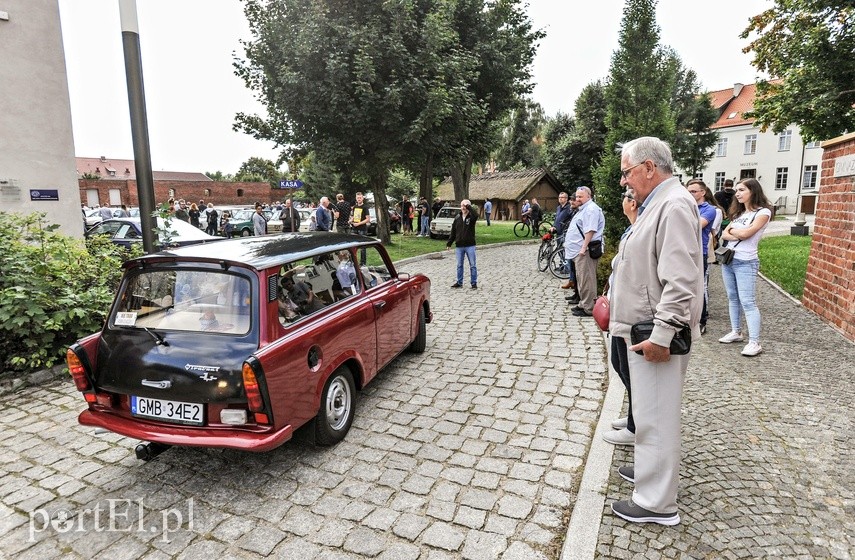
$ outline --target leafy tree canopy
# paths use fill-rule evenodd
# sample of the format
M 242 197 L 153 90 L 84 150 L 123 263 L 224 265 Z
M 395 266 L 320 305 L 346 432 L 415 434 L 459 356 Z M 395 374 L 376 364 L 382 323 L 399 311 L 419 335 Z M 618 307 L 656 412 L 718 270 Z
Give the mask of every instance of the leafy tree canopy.
M 758 82 L 755 106 L 751 113 L 762 130 L 769 128 L 778 133 L 792 123 L 799 125 L 803 137 L 808 140 L 828 139 L 855 129 L 855 4 L 850 0 L 775 0 L 775 6 L 754 17 L 740 37 L 747 39 L 752 32 L 758 35 L 743 51 L 755 54 L 754 66 L 777 79 Z
M 494 153 L 494 158 L 499 169 L 504 170 L 534 168 L 543 166 L 542 146 L 543 142 L 543 128 L 545 124 L 545 118 L 542 107 L 538 104 L 528 99 L 521 99 L 518 107 L 512 108 L 502 121 L 502 135 L 498 149 Z
M 281 173 L 277 168 L 273 161 L 257 157 L 251 157 L 241 165 L 235 176 L 235 181 L 256 181 L 260 182 L 264 181 L 273 184 L 278 183 Z

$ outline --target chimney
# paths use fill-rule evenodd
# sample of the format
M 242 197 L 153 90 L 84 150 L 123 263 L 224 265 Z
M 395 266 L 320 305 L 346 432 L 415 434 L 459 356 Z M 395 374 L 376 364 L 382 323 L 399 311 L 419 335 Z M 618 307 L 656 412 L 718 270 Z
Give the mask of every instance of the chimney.
M 104 156 L 100 156 L 100 161 L 102 162 L 106 162 L 106 157 Z
M 735 83 L 734 85 L 733 92 L 733 96 L 734 98 L 738 97 L 742 90 L 744 86 L 742 83 Z

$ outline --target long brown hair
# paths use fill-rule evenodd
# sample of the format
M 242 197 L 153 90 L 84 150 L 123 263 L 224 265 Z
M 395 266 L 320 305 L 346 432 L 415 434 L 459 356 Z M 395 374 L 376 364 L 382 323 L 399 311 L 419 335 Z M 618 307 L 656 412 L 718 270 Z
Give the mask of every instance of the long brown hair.
M 744 185 L 748 188 L 750 195 L 748 202 L 751 207 L 757 209 L 764 208 L 771 209 L 771 204 L 764 193 L 761 184 L 756 179 L 748 178 L 738 182 L 736 186 L 740 184 Z M 733 220 L 747 210 L 747 206 L 737 200 L 735 195 L 728 210 L 728 219 Z

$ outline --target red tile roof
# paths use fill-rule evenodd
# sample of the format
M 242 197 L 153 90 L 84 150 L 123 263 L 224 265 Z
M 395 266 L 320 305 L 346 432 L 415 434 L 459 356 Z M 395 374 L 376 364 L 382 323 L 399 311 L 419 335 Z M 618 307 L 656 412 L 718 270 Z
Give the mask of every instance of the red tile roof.
M 710 92 L 713 107 L 719 111 L 720 115 L 718 121 L 710 127 L 715 129 L 754 123 L 754 119 L 745 117 L 745 113 L 753 109 L 756 96 L 756 84 L 737 84 L 734 87 Z M 775 83 L 778 80 L 770 80 Z
M 78 179 L 88 173 L 98 175 L 104 180 L 136 180 L 134 160 L 105 158 L 89 158 L 75 157 Z M 203 173 L 196 172 L 152 171 L 153 180 L 160 181 L 213 181 Z
M 756 84 L 737 84 L 731 88 L 710 92 L 713 106 L 721 112 L 718 121 L 710 127 L 715 129 L 748 124 L 753 124 L 754 119 L 745 118 L 744 114 L 753 108 L 756 91 Z

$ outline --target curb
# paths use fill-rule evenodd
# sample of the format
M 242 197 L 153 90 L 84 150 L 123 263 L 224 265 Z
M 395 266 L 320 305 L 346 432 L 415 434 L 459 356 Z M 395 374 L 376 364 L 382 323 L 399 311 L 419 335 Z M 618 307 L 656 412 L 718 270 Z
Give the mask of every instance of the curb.
M 607 355 L 609 378 L 609 382 L 598 422 L 593 435 L 577 497 L 570 520 L 559 560 L 588 560 L 594 558 L 605 504 L 605 491 L 611 470 L 614 451 L 614 446 L 608 443 L 599 436 L 600 433 L 611 429 L 610 422 L 619 415 L 623 405 L 625 390 Z M 608 339 L 608 335 L 603 333 L 604 344 Z M 607 351 L 611 349 L 608 343 Z
M 49 368 L 25 374 L 20 377 L 14 377 L 0 380 L 0 395 L 12 393 L 28 386 L 46 383 L 62 377 L 66 374 L 67 368 L 64 362 Z

